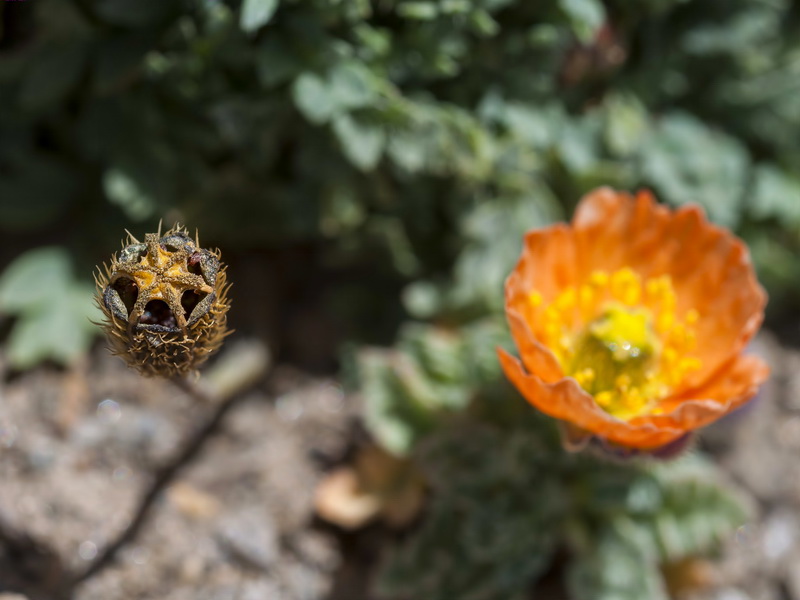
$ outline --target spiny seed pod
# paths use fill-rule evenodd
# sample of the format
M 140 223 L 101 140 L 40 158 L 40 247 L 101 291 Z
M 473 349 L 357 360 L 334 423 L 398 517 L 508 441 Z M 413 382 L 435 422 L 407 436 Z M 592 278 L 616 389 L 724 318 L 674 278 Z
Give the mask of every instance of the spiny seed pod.
M 146 234 L 144 244 L 130 235 L 120 254 L 112 256 L 110 267 L 106 265 L 96 278 L 98 303 L 106 318 L 103 326 L 112 344 L 112 351 L 144 375 L 182 375 L 194 369 L 218 349 L 226 335 L 226 315 L 228 308 L 225 267 L 221 265 L 219 252 L 200 248 L 197 238 L 191 239 L 185 229 L 179 225 L 163 234 Z

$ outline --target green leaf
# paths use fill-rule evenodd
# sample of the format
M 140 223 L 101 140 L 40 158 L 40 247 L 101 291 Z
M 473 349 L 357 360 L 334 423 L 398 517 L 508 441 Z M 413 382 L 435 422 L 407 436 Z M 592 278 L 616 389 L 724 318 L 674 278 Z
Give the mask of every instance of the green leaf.
M 456 333 L 425 326 L 420 324 L 410 323 L 403 330 L 400 347 L 415 357 L 428 376 L 435 380 L 450 383 L 462 383 L 468 381 L 468 374 L 465 369 L 466 365 L 462 357 L 463 341 Z
M 642 173 L 655 186 L 663 198 L 676 205 L 694 202 L 701 204 L 707 211 L 711 219 L 723 225 L 733 228 L 739 223 L 750 163 L 748 153 L 739 141 L 719 131 L 713 130 L 697 119 L 684 113 L 673 113 L 664 117 L 641 150 Z
M 67 364 L 86 352 L 93 337 L 99 330 L 88 319 L 99 319 L 100 315 L 93 302 L 93 291 L 92 287 L 73 284 L 59 290 L 59 294 L 51 294 L 50 302 L 46 304 L 38 304 L 37 310 L 29 311 L 14 325 L 8 340 L 8 354 L 11 366 L 18 369 L 27 369 L 44 360 L 50 359 L 61 364 Z
M 593 115 L 589 114 L 581 120 L 575 119 L 565 121 L 557 134 L 556 141 L 558 152 L 565 166 L 572 174 L 579 175 L 589 172 L 597 163 L 599 158 L 598 139 L 598 133 L 600 122 L 591 118 Z
M 397 272 L 409 277 L 419 271 L 420 265 L 412 244 L 409 238 L 406 224 L 400 219 L 396 217 L 382 217 L 376 216 L 368 223 L 368 229 L 375 238 L 380 239 L 391 257 L 391 264 Z
M 503 298 L 501 292 L 504 281 L 519 256 L 521 249 L 521 241 L 526 231 L 549 224 L 560 216 L 557 203 L 550 190 L 537 181 L 526 180 L 526 196 L 497 197 L 488 202 L 477 204 L 474 209 L 465 214 L 462 221 L 462 234 L 466 243 L 453 268 L 454 283 L 449 290 L 443 306 L 444 311 L 477 311 L 481 315 L 502 312 Z
M 8 338 L 8 356 L 13 367 L 21 369 L 28 368 L 43 360 L 50 359 L 65 365 L 86 351 L 93 337 L 101 331 L 91 323 L 90 319 L 99 320 L 101 315 L 94 303 L 94 292 L 93 287 L 74 281 L 71 276 L 71 262 L 65 249 L 57 247 L 45 247 L 26 252 L 9 265 L 0 278 L 0 312 L 18 316 Z
M 715 551 L 726 538 L 747 521 L 748 512 L 737 496 L 721 483 L 720 478 L 713 465 L 697 456 L 689 455 L 678 460 L 656 466 L 652 471 L 662 490 L 663 502 L 651 519 L 644 519 L 641 523 L 654 541 L 661 561 L 675 561 L 683 558 L 705 554 Z
M 781 220 L 785 226 L 792 226 L 800 224 L 800 179 L 771 165 L 759 165 L 755 171 L 754 189 L 748 204 L 749 213 L 757 219 L 765 219 L 772 218 Z
M 303 73 L 294 81 L 292 92 L 295 105 L 308 120 L 316 124 L 323 124 L 329 121 L 333 115 L 337 112 L 338 108 L 331 95 L 326 81 L 317 75 L 310 73 Z
M 659 567 L 658 561 L 652 550 L 640 539 L 635 527 L 623 518 L 617 520 L 604 528 L 592 548 L 576 557 L 569 567 L 567 574 L 567 584 L 571 598 L 577 600 L 669 600 Z
M 443 291 L 441 287 L 427 281 L 417 281 L 408 285 L 403 291 L 403 304 L 412 316 L 419 319 L 428 319 L 432 317 L 443 308 Z
M 620 157 L 626 157 L 632 155 L 640 146 L 644 139 L 648 126 L 646 110 L 636 97 L 631 95 L 613 94 L 606 102 L 606 118 L 605 141 L 611 152 Z
M 732 19 L 725 19 L 720 22 L 715 21 L 711 23 L 698 23 L 688 30 L 681 43 L 688 53 L 697 55 L 730 54 L 744 54 L 760 44 L 769 44 L 773 39 L 775 30 L 780 27 L 780 13 L 770 8 L 753 6 L 751 10 L 747 10 L 737 15 Z
M 362 47 L 362 51 L 366 50 L 366 55 L 373 57 L 383 57 L 387 55 L 391 48 L 391 35 L 387 30 L 375 27 L 366 22 L 358 24 L 354 27 L 353 31 L 359 43 Z
M 397 7 L 397 12 L 400 17 L 412 20 L 416 20 L 425 21 L 435 19 L 438 13 L 438 8 L 433 2 L 427 1 L 403 1 Z
M 31 250 L 21 255 L 8 266 L 0 278 L 0 311 L 10 314 L 17 314 L 31 312 L 40 312 L 43 306 L 56 301 L 64 289 L 69 286 L 71 266 L 69 256 L 62 247 L 46 247 Z
M 375 350 L 365 350 L 358 356 L 358 367 L 361 383 L 361 389 L 365 404 L 365 424 L 384 449 L 396 455 L 404 455 L 410 452 L 417 441 L 433 429 L 435 421 L 435 415 L 430 404 L 436 400 L 430 397 L 424 377 L 419 371 L 418 367 L 407 357 L 400 354 L 382 352 Z
M 559 5 L 561 9 L 568 17 L 575 33 L 582 42 L 586 43 L 590 42 L 604 22 L 606 18 L 605 8 L 600 0 L 559 0 Z
M 320 226 L 322 232 L 331 237 L 339 236 L 346 232 L 351 231 L 362 225 L 366 219 L 365 207 L 353 188 L 341 184 L 341 186 L 335 186 L 323 197 L 322 212 Z
M 278 0 L 244 0 L 240 17 L 240 26 L 245 32 L 250 33 L 254 32 L 269 22 L 277 9 L 279 4 Z
M 364 64 L 353 61 L 345 61 L 339 63 L 333 68 L 328 77 L 328 89 L 335 103 L 344 109 L 354 109 L 369 106 L 375 100 L 377 92 L 373 75 Z
M 392 131 L 388 138 L 387 153 L 391 160 L 401 168 L 411 173 L 415 173 L 422 170 L 425 166 L 427 155 L 427 147 L 425 143 L 425 139 L 410 132 L 400 131 Z
M 358 357 L 358 367 L 368 429 L 384 447 L 397 454 L 408 454 L 426 436 L 447 421 L 448 416 L 464 412 L 483 386 L 493 386 L 501 376 L 496 354 L 496 346 L 509 342 L 507 330 L 500 320 L 486 319 L 463 328 L 451 330 L 409 322 L 401 331 L 400 340 L 395 351 L 364 350 Z
M 479 10 L 474 12 L 470 16 L 471 24 L 478 34 L 482 36 L 489 37 L 496 35 L 501 31 L 501 27 L 497 21 L 485 10 Z
M 111 203 L 120 207 L 125 213 L 127 217 L 134 221 L 143 221 L 154 214 L 156 207 L 156 203 L 152 197 L 141 188 L 137 181 L 120 169 L 112 168 L 105 172 L 103 179 L 104 190 Z
M 532 107 L 516 103 L 507 103 L 504 113 L 504 120 L 511 132 L 532 144 L 535 148 L 544 148 L 555 138 L 554 131 L 554 125 L 557 121 L 551 111 L 538 110 Z
M 333 127 L 335 133 L 341 144 L 343 150 L 348 159 L 358 168 L 363 171 L 370 171 L 376 167 L 382 155 L 386 140 L 385 133 L 381 128 L 358 121 L 348 114 L 341 114 L 334 118 Z

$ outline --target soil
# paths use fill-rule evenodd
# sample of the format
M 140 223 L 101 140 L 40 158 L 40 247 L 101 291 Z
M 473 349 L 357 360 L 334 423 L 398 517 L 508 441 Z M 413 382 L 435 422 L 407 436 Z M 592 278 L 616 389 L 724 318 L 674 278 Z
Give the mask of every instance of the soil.
M 141 378 L 99 347 L 86 361 L 66 371 L 44 368 L 21 374 L 6 374 L 0 387 L 0 600 L 18 600 L 17 592 L 30 600 L 70 598 L 77 600 L 154 599 L 163 600 L 371 600 L 368 591 L 370 572 L 392 536 L 377 524 L 357 533 L 346 533 L 320 522 L 313 514 L 313 491 L 323 475 L 344 459 L 361 433 L 357 423 L 358 399 L 346 394 L 335 380 L 307 374 L 280 364 L 250 390 L 221 405 L 199 403 L 173 382 Z M 739 530 L 716 562 L 705 566 L 704 588 L 687 593 L 694 600 L 800 600 L 800 352 L 764 333 L 752 346 L 771 363 L 774 377 L 748 408 L 705 430 L 699 448 L 711 454 L 754 508 L 754 520 Z M 155 500 L 138 527 L 124 535 L 119 551 L 77 583 L 72 576 L 83 573 L 125 533 L 148 492 Z M 564 592 L 550 585 L 534 594 L 538 599 L 561 600 Z M 193 439 L 197 443 L 191 453 L 182 452 Z

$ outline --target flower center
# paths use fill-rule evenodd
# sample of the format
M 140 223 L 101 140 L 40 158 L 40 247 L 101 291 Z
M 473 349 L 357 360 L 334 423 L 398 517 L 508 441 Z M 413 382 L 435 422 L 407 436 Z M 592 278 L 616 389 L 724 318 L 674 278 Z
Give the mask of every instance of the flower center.
M 583 285 L 567 287 L 547 305 L 539 291 L 531 292 L 530 299 L 539 326 L 538 333 L 543 342 L 555 354 L 566 374 L 574 378 L 604 410 L 624 421 L 643 414 L 658 412 L 658 402 L 669 395 L 687 373 L 700 367 L 702 362 L 691 354 L 697 344 L 692 326 L 700 316 L 693 308 L 679 319 L 676 313 L 677 300 L 669 275 L 644 280 L 628 267 L 610 274 L 596 270 Z
M 652 317 L 649 311 L 643 308 L 631 309 L 625 306 L 612 304 L 598 317 L 589 323 L 576 339 L 571 360 L 566 366 L 567 374 L 573 376 L 586 391 L 593 395 L 600 406 L 612 414 L 622 417 L 639 413 L 653 400 L 662 397 L 666 391 L 656 376 L 657 365 L 661 344 L 652 327 Z

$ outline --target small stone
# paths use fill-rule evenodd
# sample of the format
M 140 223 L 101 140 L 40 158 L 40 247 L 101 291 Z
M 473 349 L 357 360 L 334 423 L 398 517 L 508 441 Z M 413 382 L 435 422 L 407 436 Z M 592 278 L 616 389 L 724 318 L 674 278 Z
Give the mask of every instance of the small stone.
M 240 600 L 263 600 L 269 598 L 281 598 L 281 590 L 273 581 L 265 580 L 244 582 L 237 591 L 237 598 Z
M 274 525 L 266 512 L 254 510 L 248 510 L 223 519 L 218 534 L 218 541 L 233 559 L 248 567 L 266 571 L 273 566 L 279 555 L 277 533 Z
M 188 517 L 200 520 L 209 519 L 217 515 L 221 509 L 221 503 L 212 495 L 197 488 L 186 482 L 177 482 L 170 487 L 167 493 L 168 500 L 183 514 Z
M 193 584 L 199 582 L 206 569 L 206 561 L 202 556 L 196 555 L 189 555 L 181 562 L 179 575 L 182 583 L 189 584 Z
M 796 450 L 800 449 L 800 416 L 792 416 L 782 421 L 778 426 L 777 435 L 778 441 L 783 448 L 790 450 Z
M 796 518 L 790 513 L 786 512 L 779 512 L 769 516 L 763 526 L 762 544 L 763 546 L 762 550 L 764 557 L 771 561 L 778 562 L 793 549 L 797 541 L 797 533 L 798 526 Z
M 717 591 L 712 600 L 751 600 L 750 596 L 738 589 L 734 588 L 724 588 Z
M 335 544 L 330 538 L 315 531 L 307 531 L 291 539 L 290 543 L 292 549 L 298 556 L 302 557 L 304 563 L 311 565 L 323 572 L 332 572 L 341 565 L 341 557 Z

